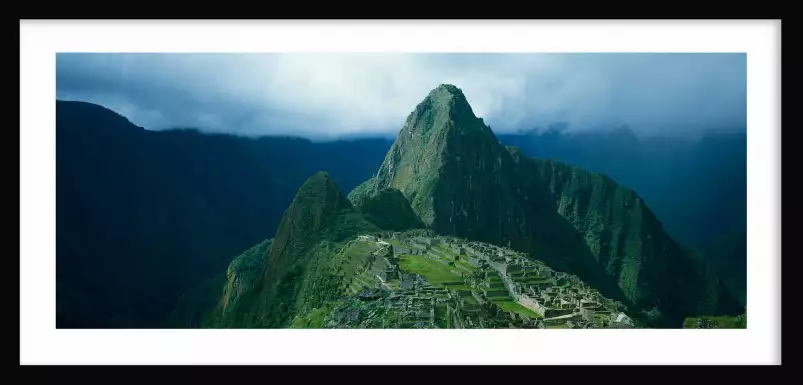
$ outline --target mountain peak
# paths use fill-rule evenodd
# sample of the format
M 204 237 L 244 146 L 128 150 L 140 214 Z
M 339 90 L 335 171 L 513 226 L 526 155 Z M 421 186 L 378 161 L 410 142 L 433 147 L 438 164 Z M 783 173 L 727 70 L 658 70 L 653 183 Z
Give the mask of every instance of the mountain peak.
M 289 314 L 285 304 L 295 302 L 294 292 L 298 290 L 299 278 L 303 276 L 305 267 L 314 256 L 314 249 L 321 241 L 340 242 L 359 235 L 380 230 L 354 210 L 352 205 L 328 173 L 321 171 L 312 175 L 299 189 L 295 197 L 282 218 L 267 257 L 267 267 L 264 273 L 262 296 L 259 300 L 267 306 L 263 314 L 269 325 L 280 325 L 284 323 Z
M 441 84 L 435 88 L 431 90 L 428 96 L 431 98 L 448 101 L 454 99 L 465 99 L 465 95 L 463 94 L 462 90 L 454 85 L 450 84 Z
M 461 94 L 462 92 L 460 88 L 452 84 L 444 83 L 442 83 L 432 91 L 441 90 L 446 91 L 455 94 Z
M 481 119 L 476 116 L 461 89 L 451 84 L 441 84 L 430 91 L 408 116 L 396 142 L 400 145 L 413 145 L 417 146 L 428 143 L 430 138 L 444 138 L 448 136 L 447 132 L 456 130 L 463 133 L 485 133 L 490 131 Z
M 512 161 L 493 133 L 480 118 L 476 117 L 463 92 L 456 85 L 442 84 L 429 92 L 410 114 L 385 159 L 376 176 L 373 189 L 392 188 L 398 189 L 409 201 L 414 211 L 427 226 L 439 221 L 453 225 L 449 220 L 449 215 L 444 212 L 438 216 L 435 197 L 440 190 L 446 191 L 458 185 L 471 191 L 471 185 L 461 186 L 465 183 L 474 183 L 472 186 L 482 185 L 481 180 L 488 180 L 488 185 L 493 185 L 503 174 L 502 170 Z M 468 178 L 476 169 L 483 177 Z
M 333 210 L 351 208 L 351 204 L 328 173 L 324 171 L 319 171 L 312 175 L 299 189 L 295 198 L 294 203 L 302 204 L 307 202 L 318 209 L 323 210 Z
M 325 171 L 318 171 L 308 178 L 302 186 L 319 184 L 329 185 L 330 184 L 334 184 L 334 182 L 329 174 Z
M 375 229 L 375 226 L 363 222 L 358 219 L 349 221 L 344 220 L 343 216 L 356 215 L 352 205 L 327 172 L 319 171 L 310 177 L 299 189 L 295 197 L 283 216 L 276 233 L 268 258 L 269 267 L 268 272 L 269 280 L 278 279 L 278 274 L 286 267 L 292 264 L 296 255 L 301 254 L 311 245 L 316 243 L 319 238 L 323 236 L 337 238 L 339 234 L 352 230 L 343 223 L 351 224 L 363 229 Z M 321 233 L 326 230 L 326 234 Z
M 419 117 L 428 115 L 428 113 L 433 112 L 440 114 L 447 120 L 455 121 L 460 120 L 475 120 L 477 119 L 466 97 L 461 89 L 451 84 L 441 84 L 430 91 L 426 97 L 417 107 L 411 116 Z

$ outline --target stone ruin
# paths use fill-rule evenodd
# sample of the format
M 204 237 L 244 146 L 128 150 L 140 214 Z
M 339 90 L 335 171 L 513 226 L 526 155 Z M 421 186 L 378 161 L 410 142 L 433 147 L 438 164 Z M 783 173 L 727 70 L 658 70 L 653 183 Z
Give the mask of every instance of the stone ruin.
M 410 301 L 417 303 L 429 299 L 430 305 L 415 305 L 432 311 L 437 306 L 451 321 L 451 325 L 461 327 L 476 327 L 486 323 L 490 325 L 512 325 L 516 327 L 543 327 L 561 325 L 582 328 L 604 326 L 609 324 L 627 327 L 629 318 L 619 318 L 623 306 L 617 302 L 603 297 L 596 291 L 584 284 L 578 277 L 550 269 L 542 262 L 530 259 L 526 254 L 495 246 L 457 238 L 442 238 L 432 236 L 423 231 L 414 233 L 388 233 L 387 237 L 395 242 L 389 247 L 391 255 L 400 254 L 424 255 L 448 266 L 456 267 L 456 260 L 472 265 L 475 269 L 471 276 L 462 271 L 458 273 L 472 290 L 462 293 L 474 299 L 478 306 L 490 306 L 494 309 L 500 309 L 487 300 L 488 291 L 504 290 L 518 304 L 542 316 L 532 320 L 513 312 L 496 312 L 493 320 L 472 317 L 479 310 L 473 306 L 466 307 L 463 300 L 455 297 L 445 287 L 438 295 L 432 296 L 437 291 L 424 280 L 401 272 L 393 260 L 377 273 L 376 278 L 383 283 L 397 279 L 399 292 Z M 500 274 L 502 284 L 491 288 L 488 273 Z M 408 315 L 412 315 L 412 302 L 403 306 Z M 392 295 L 388 306 L 401 306 L 393 304 Z M 453 259 L 443 259 L 444 255 Z M 423 312 L 417 315 L 423 317 Z

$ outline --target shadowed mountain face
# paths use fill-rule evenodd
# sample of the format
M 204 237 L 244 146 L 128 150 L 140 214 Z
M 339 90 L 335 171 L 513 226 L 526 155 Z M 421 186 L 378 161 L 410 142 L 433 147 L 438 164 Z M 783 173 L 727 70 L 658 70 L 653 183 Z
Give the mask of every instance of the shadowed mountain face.
M 603 277 L 603 273 L 566 220 L 560 217 L 548 191 L 541 185 L 531 183 L 534 170 L 521 170 L 506 148 L 499 143 L 491 129 L 475 116 L 462 91 L 451 85 L 443 85 L 433 90 L 411 113 L 380 168 L 375 179 L 365 183 L 376 188 L 398 188 L 410 201 L 413 209 L 428 226 L 440 234 L 454 235 L 528 251 L 558 269 L 585 272 L 583 278 L 596 285 L 608 289 L 606 294 L 614 298 L 623 298 L 620 292 Z
M 310 279 L 309 271 L 313 270 L 310 266 L 316 264 L 316 247 L 323 242 L 343 242 L 356 234 L 380 231 L 378 227 L 368 221 L 355 210 L 347 198 L 327 173 L 318 171 L 303 184 L 293 201 L 284 214 L 267 257 L 267 267 L 263 279 L 257 283 L 257 289 L 260 293 L 258 304 L 254 304 L 259 312 L 259 326 L 276 327 L 283 325 L 295 311 L 299 302 L 299 292 L 304 290 L 304 281 Z
M 704 260 L 697 258 L 667 235 L 653 213 L 633 191 L 618 185 L 607 177 L 552 162 L 529 159 L 514 149 L 505 148 L 486 125 L 474 115 L 463 93 L 453 85 L 442 85 L 432 91 L 409 116 L 375 178 L 357 188 L 361 190 L 397 188 L 410 200 L 413 209 L 429 228 L 440 234 L 453 235 L 513 248 L 530 253 L 556 269 L 571 272 L 597 287 L 608 296 L 631 303 L 642 309 L 657 309 L 674 322 L 696 312 L 716 312 L 722 306 L 731 310 L 731 300 Z
M 408 200 L 398 189 L 392 188 L 385 188 L 377 190 L 367 191 L 361 190 L 370 187 L 370 184 L 362 184 L 362 189 L 355 189 L 349 195 L 349 200 L 354 203 L 356 209 L 361 213 L 369 220 L 383 230 L 398 231 L 409 229 L 416 229 L 425 228 L 424 224 L 412 209 Z
M 521 134 L 499 136 L 503 143 L 515 146 L 531 157 L 553 160 L 611 177 L 620 185 L 634 189 L 660 220 L 665 231 L 681 243 L 702 251 L 744 304 L 746 275 L 746 136 L 744 132 L 723 132 L 706 134 L 699 138 L 683 137 L 638 137 L 627 127 L 611 130 L 576 132 L 566 131 L 557 125 L 549 129 Z
M 359 214 L 329 175 L 324 172 L 317 172 L 300 187 L 293 201 L 285 212 L 275 236 L 267 248 L 253 248 L 234 260 L 233 264 L 239 264 L 245 258 L 262 265 L 259 274 L 250 274 L 250 279 L 241 280 L 238 286 L 227 285 L 215 305 L 200 312 L 208 314 L 201 322 L 204 326 L 219 327 L 252 327 L 273 328 L 285 326 L 301 308 L 333 299 L 331 287 L 340 283 L 332 281 L 335 276 L 317 271 L 326 266 L 337 245 L 359 234 L 378 232 L 379 228 Z M 233 265 L 229 269 L 229 282 L 233 280 Z
M 512 214 L 511 199 L 488 199 L 483 206 L 474 204 L 486 194 L 494 194 L 503 197 L 511 192 L 505 188 L 513 177 L 512 161 L 504 148 L 498 143 L 490 129 L 474 116 L 470 106 L 460 90 L 451 86 L 442 86 L 432 91 L 411 113 L 380 168 L 375 183 L 377 188 L 397 188 L 408 197 L 413 208 L 427 225 L 440 232 L 453 232 L 459 228 L 468 233 L 479 227 L 481 223 L 495 220 L 497 216 Z M 498 186 L 493 192 L 486 189 L 490 186 Z M 501 244 L 504 240 L 500 238 L 494 240 Z M 509 232 L 510 237 L 516 236 L 515 232 Z
M 704 134 L 700 137 L 639 137 L 627 126 L 618 129 L 570 132 L 557 125 L 549 129 L 518 134 L 499 135 L 501 141 L 507 145 L 515 146 L 531 157 L 553 160 L 609 176 L 620 184 L 635 190 L 645 199 L 664 224 L 666 230 L 683 243 L 702 247 L 724 232 L 744 226 L 746 214 L 746 155 L 747 141 L 745 132 L 724 132 Z
M 342 240 L 350 235 L 354 229 L 347 226 L 334 226 L 335 224 L 348 225 L 349 216 L 354 219 L 356 230 L 367 229 L 374 231 L 380 230 L 356 214 L 351 203 L 327 173 L 319 172 L 308 179 L 298 192 L 294 200 L 286 211 L 278 228 L 273 244 L 268 255 L 268 271 L 265 279 L 269 281 L 278 279 L 278 273 L 284 270 L 288 266 L 298 262 L 297 257 L 302 254 L 321 238 L 329 238 L 335 241 Z M 342 219 L 344 223 L 336 223 Z M 340 231 L 348 235 L 340 235 Z
M 268 138 L 250 139 L 225 135 L 209 135 L 187 130 L 154 132 L 142 129 L 110 110 L 89 103 L 57 101 L 57 166 L 57 327 L 158 327 L 174 306 L 179 294 L 225 270 L 233 256 L 273 234 L 298 189 L 311 174 L 324 169 L 347 190 L 372 175 L 390 145 L 389 140 L 370 140 L 317 143 L 292 138 Z

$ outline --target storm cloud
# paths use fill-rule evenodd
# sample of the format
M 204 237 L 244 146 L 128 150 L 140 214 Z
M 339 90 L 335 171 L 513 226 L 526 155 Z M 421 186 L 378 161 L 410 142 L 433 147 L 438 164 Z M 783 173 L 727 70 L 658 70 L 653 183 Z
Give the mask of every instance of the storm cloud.
M 657 53 L 517 54 L 330 53 L 245 54 L 121 53 L 61 53 L 57 55 L 57 99 L 90 101 L 113 109 L 140 126 L 154 130 L 181 127 L 246 135 L 289 135 L 321 140 L 353 136 L 395 135 L 417 103 L 438 84 L 449 83 L 461 87 L 477 115 L 481 117 L 498 133 L 514 132 L 561 122 L 580 130 L 626 125 L 641 134 L 680 134 L 719 130 L 744 130 L 746 123 L 746 54 L 736 53 Z

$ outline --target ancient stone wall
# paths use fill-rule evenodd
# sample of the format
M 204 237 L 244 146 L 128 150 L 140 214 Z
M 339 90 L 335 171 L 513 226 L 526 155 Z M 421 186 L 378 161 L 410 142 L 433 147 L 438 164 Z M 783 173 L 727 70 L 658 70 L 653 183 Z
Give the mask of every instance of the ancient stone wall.
M 501 273 L 501 277 L 503 282 L 509 293 L 513 298 L 516 298 L 518 294 L 518 290 L 517 290 L 515 285 L 507 274 Z
M 495 269 L 500 272 L 503 276 L 506 275 L 507 265 L 506 263 L 502 263 L 493 261 L 489 261 L 489 264 Z
M 573 309 L 546 309 L 545 313 L 544 314 L 545 318 L 549 318 L 561 316 L 571 314 L 573 311 Z
M 528 296 L 523 294 L 519 294 L 516 298 L 521 305 L 535 312 L 540 314 L 545 315 L 547 309 L 536 300 Z

